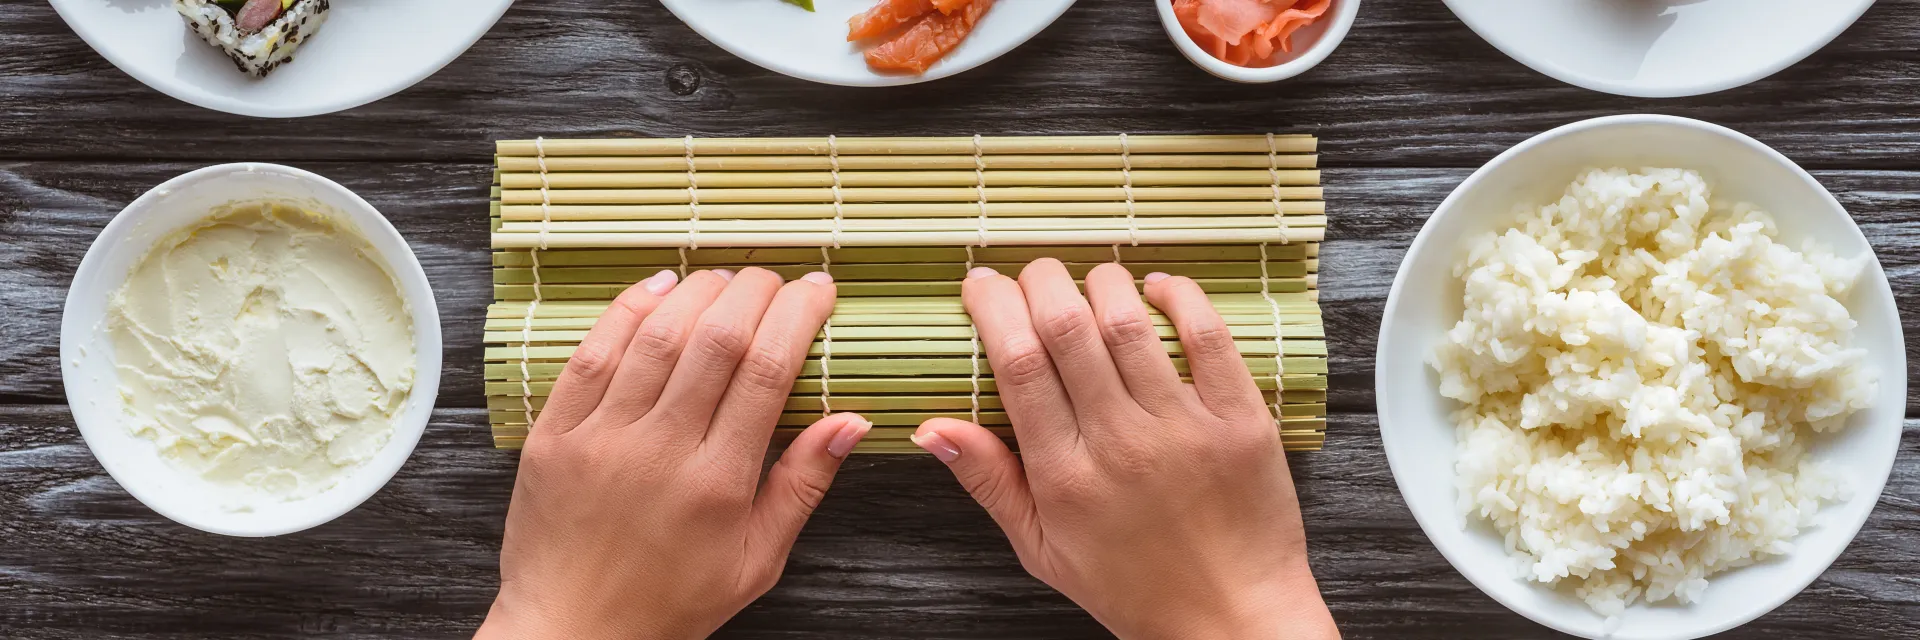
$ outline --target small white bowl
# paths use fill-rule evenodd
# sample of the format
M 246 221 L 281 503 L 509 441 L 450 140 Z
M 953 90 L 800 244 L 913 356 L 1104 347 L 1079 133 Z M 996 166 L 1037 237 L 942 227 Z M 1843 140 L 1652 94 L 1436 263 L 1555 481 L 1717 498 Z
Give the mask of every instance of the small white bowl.
M 1506 151 L 1466 179 L 1434 212 L 1413 242 L 1393 282 L 1383 317 L 1376 361 L 1376 394 L 1382 439 L 1398 487 L 1423 530 L 1452 565 L 1479 588 L 1517 613 L 1557 630 L 1587 638 L 1627 640 L 1682 640 L 1718 633 L 1754 619 L 1791 598 L 1822 573 L 1847 546 L 1871 512 L 1888 477 L 1900 440 L 1907 384 L 1903 332 L 1886 275 L 1874 259 L 1847 304 L 1858 325 L 1851 344 L 1868 350 L 1868 362 L 1880 375 L 1872 408 L 1853 414 L 1846 430 L 1820 438 L 1811 453 L 1847 480 L 1853 496 L 1819 511 L 1815 527 L 1800 533 L 1790 554 L 1710 577 L 1703 599 L 1689 605 L 1633 606 L 1620 615 L 1614 627 L 1567 592 L 1517 578 L 1500 537 L 1488 525 L 1457 510 L 1455 485 L 1456 431 L 1449 415 L 1458 405 L 1437 392 L 1438 379 L 1425 360 L 1463 311 L 1463 284 L 1452 275 L 1469 239 L 1512 223 L 1515 204 L 1538 204 L 1556 200 L 1580 169 L 1596 166 L 1671 166 L 1699 170 L 1721 199 L 1752 202 L 1775 217 L 1782 240 L 1792 245 L 1811 237 L 1844 256 L 1873 255 L 1871 246 L 1840 204 L 1811 176 L 1779 153 L 1740 133 L 1700 121 L 1660 115 L 1624 115 L 1581 121 L 1540 134 Z
M 242 163 L 206 167 L 169 180 L 136 199 L 108 224 L 88 250 L 70 286 L 61 326 L 60 362 L 68 402 L 85 442 L 108 473 L 133 496 L 163 516 L 196 529 L 233 536 L 273 536 L 302 530 L 330 521 L 368 499 L 394 475 L 410 455 L 428 421 L 436 398 L 441 368 L 441 337 L 436 304 L 423 270 L 403 238 L 375 208 L 349 190 L 325 178 L 303 170 L 271 164 Z M 416 363 L 412 391 L 384 448 L 329 489 L 296 501 L 254 501 L 240 506 L 225 499 L 231 492 L 161 458 L 152 440 L 132 434 L 125 424 L 106 319 L 110 298 L 126 280 L 132 267 L 162 238 L 202 221 L 216 205 L 259 200 L 291 201 L 355 229 L 367 239 L 396 280 L 413 316 Z
M 1212 56 L 1195 43 L 1180 24 L 1172 8 L 1172 0 L 1155 0 L 1163 26 L 1170 38 L 1183 55 L 1200 68 L 1220 78 L 1240 83 L 1267 83 L 1294 77 L 1314 67 L 1330 55 L 1344 39 L 1356 20 L 1361 0 L 1334 0 L 1330 12 L 1291 35 L 1294 51 L 1280 54 L 1282 62 L 1276 66 L 1259 68 L 1243 67 L 1227 63 Z
M 965 40 L 923 74 L 879 73 L 867 67 L 861 44 L 846 42 L 849 18 L 873 7 L 878 0 L 815 0 L 813 13 L 779 0 L 661 0 L 668 10 L 707 40 L 735 55 L 764 68 L 793 77 L 826 84 L 849 86 L 890 86 L 912 84 L 948 77 L 982 65 L 1014 49 L 1042 31 L 1072 6 L 1075 0 L 1000 0 L 991 7 Z
M 1510 57 L 1541 73 L 1576 86 L 1619 95 L 1655 98 L 1691 96 L 1725 90 L 1763 79 L 1807 57 L 1833 40 L 1873 4 L 1872 0 L 1636 0 L 1445 0 L 1450 9 L 1471 29 Z
M 309 42 L 302 44 L 291 61 L 259 80 L 238 71 L 225 55 L 193 34 L 170 0 L 50 0 L 54 9 L 82 39 L 124 72 L 158 91 L 194 105 L 240 115 L 281 118 L 324 114 L 363 105 L 404 90 L 444 67 L 482 37 L 510 6 L 513 0 L 334 0 L 328 18 Z

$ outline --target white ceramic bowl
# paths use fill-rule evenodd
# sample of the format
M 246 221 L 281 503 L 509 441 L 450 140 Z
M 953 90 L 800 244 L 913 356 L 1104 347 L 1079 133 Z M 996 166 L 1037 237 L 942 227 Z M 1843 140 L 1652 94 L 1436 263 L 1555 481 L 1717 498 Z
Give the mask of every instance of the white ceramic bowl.
M 878 0 L 816 0 L 814 13 L 778 0 L 661 0 L 671 12 L 703 37 L 738 57 L 778 73 L 820 83 L 849 86 L 891 86 L 918 83 L 955 75 L 997 58 L 1032 38 L 1070 8 L 1075 0 L 999 0 L 991 7 L 964 41 L 922 75 L 873 72 L 865 63 L 861 46 L 846 41 L 849 18 L 874 6 Z
M 191 104 L 235 114 L 263 117 L 297 117 L 323 114 L 363 105 L 408 88 L 448 64 L 480 38 L 510 6 L 513 0 L 333 0 L 330 15 L 314 37 L 298 49 L 293 60 L 259 80 L 240 72 L 225 55 L 193 34 L 170 0 L 50 0 L 53 7 L 77 34 L 118 68 L 156 90 Z
M 1835 38 L 1872 5 L 1873 0 L 1599 0 L 1445 0 L 1454 13 L 1475 32 L 1514 59 L 1543 74 L 1580 87 L 1621 95 L 1658 98 L 1697 95 L 1738 87 L 1773 74 L 1807 57 Z
M 1241 67 L 1224 62 L 1203 50 L 1186 33 L 1173 12 L 1172 0 L 1155 0 L 1164 29 L 1181 53 L 1195 65 L 1220 78 L 1241 83 L 1267 83 L 1294 77 L 1314 67 L 1331 54 L 1343 40 L 1355 22 L 1361 0 L 1334 0 L 1329 12 L 1313 23 L 1291 35 L 1294 52 L 1281 54 L 1281 63 L 1275 66 L 1259 68 Z
M 157 512 L 177 522 L 209 532 L 238 536 L 271 536 L 298 531 L 330 521 L 365 501 L 390 479 L 410 455 L 431 415 L 439 384 L 441 341 L 437 309 L 426 276 L 404 239 L 380 213 L 356 194 L 323 177 L 288 166 L 246 163 L 206 167 L 169 180 L 136 199 L 108 224 L 86 253 L 69 290 L 61 326 L 62 377 L 70 407 L 85 442 L 109 474 L 132 495 Z M 105 320 L 110 297 L 122 286 L 132 268 L 160 239 L 203 220 L 212 208 L 232 201 L 289 200 L 358 230 L 372 245 L 398 283 L 412 313 L 416 358 L 413 388 L 385 448 L 326 491 L 293 502 L 251 501 L 242 511 L 220 497 L 231 493 L 161 458 L 152 440 L 132 434 L 124 423 L 110 338 Z
M 1824 571 L 1850 542 L 1873 508 L 1888 477 L 1899 444 L 1906 392 L 1905 350 L 1900 323 L 1888 282 L 1877 260 L 1870 265 L 1847 305 L 1858 324 L 1852 343 L 1869 351 L 1869 364 L 1879 372 L 1879 389 L 1871 409 L 1855 413 L 1844 431 L 1823 438 L 1811 453 L 1846 478 L 1854 495 L 1819 512 L 1816 526 L 1801 533 L 1792 554 L 1711 577 L 1703 599 L 1690 605 L 1633 606 L 1621 615 L 1610 636 L 1605 620 L 1572 595 L 1517 578 L 1499 537 L 1475 516 L 1472 522 L 1456 508 L 1454 402 L 1437 393 L 1438 376 L 1424 363 L 1447 329 L 1461 317 L 1463 284 L 1451 275 L 1470 237 L 1511 224 L 1516 203 L 1543 203 L 1555 200 L 1580 169 L 1595 166 L 1674 166 L 1700 170 L 1718 197 L 1752 202 L 1774 216 L 1784 241 L 1814 238 L 1843 255 L 1872 255 L 1871 247 L 1841 205 L 1815 180 L 1788 159 L 1745 135 L 1708 123 L 1668 116 L 1628 115 L 1586 120 L 1543 133 L 1510 149 L 1471 175 L 1438 207 L 1413 242 L 1397 274 L 1385 308 L 1377 354 L 1376 392 L 1382 440 L 1398 486 L 1421 527 L 1451 564 L 1479 588 L 1513 610 L 1541 624 L 1582 637 L 1627 640 L 1681 640 L 1720 632 L 1759 617 L 1793 596 Z

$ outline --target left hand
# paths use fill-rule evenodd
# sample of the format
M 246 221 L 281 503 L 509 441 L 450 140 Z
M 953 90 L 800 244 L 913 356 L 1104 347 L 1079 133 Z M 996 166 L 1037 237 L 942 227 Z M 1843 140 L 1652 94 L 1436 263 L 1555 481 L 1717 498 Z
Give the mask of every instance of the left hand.
M 758 481 L 773 430 L 812 342 L 832 310 L 836 289 L 827 274 L 815 273 L 788 284 L 768 270 L 750 268 L 738 273 L 698 271 L 676 286 L 673 272 L 663 272 L 629 289 L 609 306 L 567 364 L 525 444 L 506 527 L 501 558 L 501 589 L 478 638 L 703 638 L 772 586 L 781 574 L 795 538 L 831 483 L 841 461 L 872 425 L 855 414 L 840 414 L 821 419 L 797 437 L 759 485 Z

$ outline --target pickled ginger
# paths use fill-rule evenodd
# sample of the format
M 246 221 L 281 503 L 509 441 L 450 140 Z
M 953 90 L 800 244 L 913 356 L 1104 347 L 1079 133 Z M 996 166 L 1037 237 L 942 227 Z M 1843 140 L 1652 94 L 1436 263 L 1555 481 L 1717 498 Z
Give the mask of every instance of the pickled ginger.
M 1214 57 L 1230 64 L 1246 67 L 1264 67 L 1277 65 L 1276 54 L 1292 51 L 1291 35 L 1299 29 L 1312 23 L 1326 13 L 1333 0 L 1174 0 L 1173 7 L 1176 17 L 1189 37 L 1202 49 Z

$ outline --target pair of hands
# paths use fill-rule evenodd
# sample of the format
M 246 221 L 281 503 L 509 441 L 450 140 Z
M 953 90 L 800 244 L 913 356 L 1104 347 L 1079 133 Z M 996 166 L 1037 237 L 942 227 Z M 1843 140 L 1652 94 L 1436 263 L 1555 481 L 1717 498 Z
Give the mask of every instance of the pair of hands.
M 1194 381 L 1182 382 L 1151 323 L 1131 274 L 1117 263 L 1099 266 L 1087 277 L 1085 297 L 1061 263 L 1042 259 L 1028 266 L 1017 281 L 982 267 L 968 274 L 962 290 L 1023 452 L 1019 457 L 987 429 L 964 421 L 938 418 L 920 426 L 913 440 L 943 461 L 1007 534 L 1025 569 L 1069 597 L 1122 638 L 1338 638 L 1308 568 L 1302 522 L 1277 430 L 1223 322 L 1194 281 L 1147 274 L 1146 297 L 1175 323 Z M 749 268 L 739 273 L 698 271 L 682 282 L 664 271 L 616 298 L 570 360 L 525 446 L 503 540 L 501 591 L 478 635 L 482 638 L 698 638 L 709 634 L 777 582 L 795 538 L 830 486 L 841 461 L 872 425 L 853 413 L 828 416 L 801 432 L 761 481 L 760 472 L 774 426 L 811 343 L 831 311 L 836 289 L 824 272 L 786 283 L 769 271 Z

